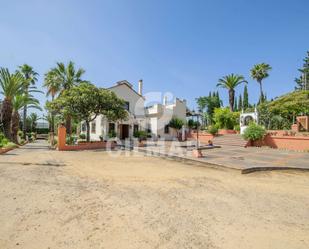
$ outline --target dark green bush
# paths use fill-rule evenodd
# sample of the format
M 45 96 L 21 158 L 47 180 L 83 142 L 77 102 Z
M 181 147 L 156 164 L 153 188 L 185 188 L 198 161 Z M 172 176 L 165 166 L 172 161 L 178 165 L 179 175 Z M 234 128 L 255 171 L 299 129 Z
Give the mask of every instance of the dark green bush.
M 86 134 L 82 133 L 79 135 L 79 138 L 84 140 L 85 138 L 86 140 Z
M 243 135 L 244 139 L 251 141 L 256 141 L 261 139 L 265 136 L 266 132 L 265 128 L 264 127 L 259 125 L 255 123 L 250 123 L 249 125 L 244 132 L 245 133 Z
M 218 132 L 218 128 L 215 126 L 209 126 L 208 128 L 208 132 L 213 135 L 215 136 Z

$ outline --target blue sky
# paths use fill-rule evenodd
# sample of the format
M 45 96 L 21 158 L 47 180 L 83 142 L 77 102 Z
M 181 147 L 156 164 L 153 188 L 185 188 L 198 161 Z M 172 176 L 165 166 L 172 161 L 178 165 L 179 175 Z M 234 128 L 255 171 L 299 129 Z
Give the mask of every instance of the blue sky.
M 216 85 L 219 78 L 230 73 L 243 74 L 249 82 L 249 100 L 254 103 L 258 97 L 258 85 L 249 76 L 249 69 L 256 63 L 265 62 L 270 64 L 273 68 L 268 79 L 263 83 L 269 99 L 294 89 L 294 78 L 299 75 L 297 70 L 302 64 L 302 60 L 309 49 L 309 1 L 305 0 L 262 0 L 258 1 L 238 0 L 219 0 L 215 1 L 199 0 L 103 0 L 99 1 L 63 0 L 33 0 L 23 1 L 12 0 L 8 1 L 0 0 L 1 5 L 0 26 L 1 34 L 0 45 L 0 66 L 14 70 L 20 64 L 27 63 L 33 66 L 41 75 L 38 85 L 41 86 L 44 73 L 58 61 L 67 62 L 71 60 L 86 70 L 85 78 L 99 86 L 106 87 L 117 81 L 125 79 L 136 85 L 141 77 L 144 81 L 144 92 L 154 91 L 171 92 L 178 97 L 187 99 L 189 107 L 195 107 L 195 97 L 207 95 L 209 91 L 216 90 Z M 227 105 L 227 94 L 225 90 L 220 90 L 221 97 Z M 237 89 L 238 94 L 243 91 L 243 86 Z M 45 96 L 39 98 L 45 103 Z

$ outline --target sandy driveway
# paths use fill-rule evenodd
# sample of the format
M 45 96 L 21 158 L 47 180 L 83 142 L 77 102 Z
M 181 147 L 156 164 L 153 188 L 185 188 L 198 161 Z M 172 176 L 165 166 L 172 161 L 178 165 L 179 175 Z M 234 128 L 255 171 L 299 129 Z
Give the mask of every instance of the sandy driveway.
M 132 155 L 112 156 L 103 151 L 89 152 L 65 152 L 49 151 L 43 148 L 28 148 L 16 150 L 5 156 L 0 156 L 0 248 L 21 248 L 25 249 L 60 248 L 84 249 L 91 248 L 178 248 L 206 248 L 247 249 L 251 248 L 296 249 L 309 249 L 309 173 L 281 172 L 256 173 L 248 175 L 242 175 L 237 172 L 185 165 L 177 162 L 155 158 Z

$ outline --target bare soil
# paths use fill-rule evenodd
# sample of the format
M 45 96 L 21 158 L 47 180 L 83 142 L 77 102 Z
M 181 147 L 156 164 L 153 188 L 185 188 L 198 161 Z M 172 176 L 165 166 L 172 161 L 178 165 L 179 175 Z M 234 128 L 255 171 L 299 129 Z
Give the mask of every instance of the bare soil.
M 215 169 L 184 164 L 173 161 L 133 154 L 111 155 L 103 151 L 81 152 L 33 151 L 0 158 L 0 248 L 21 248 L 25 249 L 60 248 L 84 249 L 91 248 L 127 248 L 178 248 L 275 249 L 309 249 L 309 172 L 265 172 L 243 175 L 236 171 Z M 42 164 L 49 161 L 49 165 Z

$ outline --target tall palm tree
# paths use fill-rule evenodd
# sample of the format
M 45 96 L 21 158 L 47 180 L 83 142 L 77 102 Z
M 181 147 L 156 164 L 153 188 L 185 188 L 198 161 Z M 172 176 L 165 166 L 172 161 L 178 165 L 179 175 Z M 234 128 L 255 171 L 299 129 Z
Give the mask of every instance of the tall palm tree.
M 46 94 L 47 96 L 51 96 L 52 100 L 53 101 L 57 93 L 59 93 L 61 89 L 61 82 L 55 71 L 57 70 L 53 69 L 51 70 L 45 74 L 44 83 L 44 85 L 43 86 L 47 88 L 47 92 Z M 53 134 L 54 132 L 54 114 L 52 111 L 51 116 L 51 121 L 50 119 L 51 128 L 50 130 Z
M 224 78 L 219 79 L 219 81 L 217 85 L 217 87 L 225 88 L 228 90 L 229 96 L 229 101 L 230 109 L 233 113 L 234 109 L 235 93 L 235 88 L 239 85 L 243 83 L 247 83 L 247 82 L 242 75 L 232 74 L 228 75 L 223 77 Z
M 23 94 L 15 96 L 12 101 L 13 110 L 12 117 L 12 139 L 14 143 L 18 143 L 17 135 L 18 133 L 20 118 L 19 112 L 23 107 L 27 105 L 29 110 L 29 108 L 32 108 L 42 110 L 42 109 L 39 104 L 39 101 L 35 98 L 29 94 L 27 94 L 23 93 Z
M 64 90 L 67 90 L 78 84 L 86 81 L 82 80 L 81 78 L 85 72 L 85 70 L 81 68 L 80 68 L 76 70 L 75 67 L 74 62 L 70 61 L 67 65 L 58 62 L 56 67 L 50 71 L 54 71 L 55 76 L 59 81 L 61 85 L 60 96 Z M 69 117 L 66 117 L 66 125 L 67 133 L 71 135 L 71 117 L 67 116 Z
M 28 94 L 29 89 L 30 85 L 36 85 L 34 84 L 38 81 L 37 80 L 38 73 L 34 71 L 32 67 L 26 64 L 21 65 L 23 66 L 19 66 L 19 69 L 20 71 L 23 75 L 25 79 L 24 86 L 25 95 L 26 94 Z M 26 138 L 26 126 L 27 108 L 27 103 L 23 108 L 23 128 L 24 138 Z
M 257 81 L 260 87 L 260 103 L 263 102 L 264 97 L 262 85 L 262 80 L 268 77 L 269 75 L 268 71 L 269 72 L 272 69 L 270 65 L 265 63 L 261 63 L 253 66 L 254 67 L 250 70 L 251 76 L 251 77 Z
M 2 103 L 1 114 L 1 118 L 3 126 L 4 135 L 9 139 L 11 140 L 11 123 L 13 107 L 12 105 L 12 101 L 15 95 L 21 94 L 23 92 L 23 88 L 24 78 L 22 74 L 18 72 L 11 74 L 7 68 L 0 68 L 0 87 L 1 93 L 4 97 L 4 99 Z

